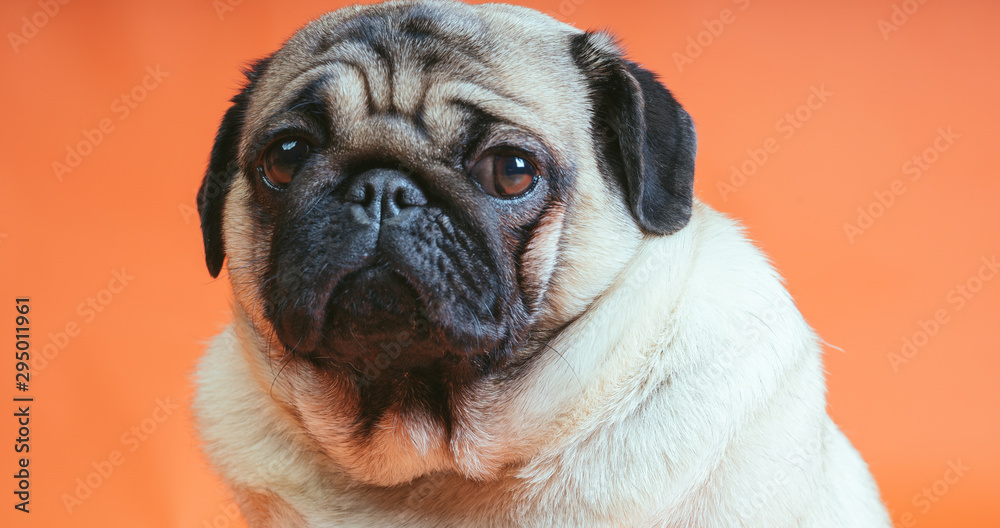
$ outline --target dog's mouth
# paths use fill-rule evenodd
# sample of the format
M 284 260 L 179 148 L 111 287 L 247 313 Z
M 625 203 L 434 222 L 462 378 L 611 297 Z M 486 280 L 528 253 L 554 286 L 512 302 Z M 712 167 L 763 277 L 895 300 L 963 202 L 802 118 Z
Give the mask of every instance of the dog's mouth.
M 320 354 L 336 363 L 356 369 L 362 366 L 370 378 L 372 365 L 382 374 L 395 374 L 434 362 L 452 354 L 454 346 L 441 329 L 441 323 L 432 322 L 427 315 L 426 296 L 421 293 L 419 284 L 384 265 L 374 265 L 351 272 L 338 282 L 326 305 L 322 339 L 318 348 Z
M 373 377 L 399 377 L 415 371 L 452 366 L 461 363 L 481 363 L 484 356 L 496 355 L 499 345 L 496 321 L 482 319 L 461 303 L 442 302 L 440 292 L 383 259 L 377 258 L 336 280 L 326 295 L 314 289 L 308 293 L 317 309 L 287 309 L 275 312 L 272 318 L 278 338 L 292 353 L 325 368 L 334 368 L 371 381 Z
M 365 334 L 376 335 L 391 327 L 407 324 L 414 324 L 418 320 L 426 319 L 424 313 L 424 306 L 418 284 L 383 263 L 361 268 L 345 275 L 335 286 L 326 305 L 327 314 L 324 325 L 328 332 L 335 330 L 340 326 L 346 325 Z

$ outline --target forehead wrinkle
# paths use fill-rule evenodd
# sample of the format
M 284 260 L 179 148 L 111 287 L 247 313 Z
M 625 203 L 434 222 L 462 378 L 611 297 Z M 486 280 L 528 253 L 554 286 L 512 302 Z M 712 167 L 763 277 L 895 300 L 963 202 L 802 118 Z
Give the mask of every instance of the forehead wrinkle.
M 441 147 L 430 138 L 418 132 L 410 120 L 387 114 L 376 114 L 359 121 L 343 123 L 342 138 L 342 148 L 353 156 L 362 158 L 367 157 L 394 159 L 410 167 L 428 166 L 438 163 L 435 159 L 444 156 Z
M 411 54 L 407 54 L 399 62 L 393 73 L 393 106 L 400 113 L 407 116 L 415 117 L 426 92 L 428 81 L 424 66 L 421 61 Z
M 451 74 L 482 74 L 485 68 L 483 44 L 478 41 L 485 33 L 474 20 L 467 17 L 455 17 L 450 11 L 420 4 L 409 6 L 387 4 L 373 13 L 365 14 L 342 21 L 340 27 L 332 28 L 320 38 L 314 54 L 340 58 L 360 65 L 362 70 L 373 69 L 368 80 L 373 112 L 395 112 L 412 116 L 418 112 L 428 80 L 428 70 L 434 69 Z M 435 68 L 444 63 L 445 68 Z
M 346 40 L 330 50 L 327 56 L 328 60 L 346 63 L 353 65 L 364 82 L 367 93 L 369 107 L 378 111 L 384 111 L 391 105 L 392 61 L 384 54 L 363 42 L 354 40 Z
M 371 91 L 362 67 L 355 63 L 338 61 L 329 63 L 325 66 L 331 80 L 326 85 L 328 91 L 327 95 L 331 114 L 337 121 L 356 121 L 361 119 L 367 114 L 371 104 Z
M 315 64 L 299 72 L 289 79 L 278 79 L 274 82 L 282 82 L 286 86 L 269 99 L 253 99 L 247 116 L 246 129 L 256 133 L 244 134 L 239 147 L 239 155 L 241 159 L 247 160 L 260 133 L 269 129 L 273 123 L 286 120 L 287 114 L 294 113 L 295 107 L 288 107 L 314 84 L 319 88 L 316 93 L 332 120 L 358 118 L 365 115 L 368 101 L 364 78 L 358 66 L 352 64 L 330 61 Z
M 536 134 L 544 136 L 548 131 L 529 106 L 513 98 L 498 93 L 490 88 L 467 81 L 446 81 L 434 85 L 428 90 L 423 118 L 430 133 L 435 136 L 452 138 L 460 132 L 456 121 L 461 119 L 462 111 L 454 107 L 464 105 L 474 108 L 498 120 L 516 123 L 521 127 L 527 128 Z

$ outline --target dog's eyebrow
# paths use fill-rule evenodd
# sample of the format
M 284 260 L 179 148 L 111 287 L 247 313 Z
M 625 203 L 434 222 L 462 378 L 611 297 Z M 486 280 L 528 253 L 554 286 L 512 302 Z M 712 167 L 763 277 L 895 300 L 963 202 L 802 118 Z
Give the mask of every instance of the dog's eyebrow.
M 328 105 L 328 98 L 324 95 L 326 86 L 329 81 L 328 77 L 324 76 L 313 80 L 290 98 L 288 104 L 284 106 L 284 111 L 310 115 L 325 122 L 328 118 L 330 109 Z

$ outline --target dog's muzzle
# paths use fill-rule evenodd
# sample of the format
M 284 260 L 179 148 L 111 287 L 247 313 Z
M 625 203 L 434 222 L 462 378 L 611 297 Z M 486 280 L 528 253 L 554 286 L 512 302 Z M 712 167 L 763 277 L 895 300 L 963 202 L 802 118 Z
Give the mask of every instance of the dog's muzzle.
M 283 346 L 294 353 L 356 367 L 387 346 L 405 342 L 405 352 L 394 358 L 392 368 L 402 371 L 427 365 L 447 356 L 459 358 L 492 349 L 501 337 L 504 293 L 481 240 L 439 204 L 432 203 L 417 179 L 404 169 L 379 167 L 352 174 L 323 192 L 314 190 L 298 212 L 290 212 L 279 222 L 272 239 L 271 279 L 264 286 L 265 312 Z

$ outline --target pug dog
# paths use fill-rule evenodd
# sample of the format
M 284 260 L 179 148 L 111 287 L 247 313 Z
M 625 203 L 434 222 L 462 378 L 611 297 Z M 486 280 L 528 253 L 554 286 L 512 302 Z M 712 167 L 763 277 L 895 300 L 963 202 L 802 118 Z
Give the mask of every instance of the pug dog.
M 827 415 L 820 342 L 801 316 L 777 274 L 736 223 L 693 198 L 696 138 L 691 118 L 653 73 L 630 61 L 608 33 L 581 31 L 528 8 L 438 1 L 405 1 L 344 8 L 312 22 L 247 72 L 247 83 L 223 117 L 198 199 L 209 272 L 218 277 L 226 260 L 233 291 L 233 323 L 213 341 L 197 370 L 196 414 L 208 457 L 230 487 L 251 527 L 889 527 L 889 519 L 866 464 Z

